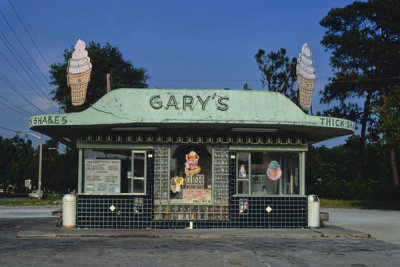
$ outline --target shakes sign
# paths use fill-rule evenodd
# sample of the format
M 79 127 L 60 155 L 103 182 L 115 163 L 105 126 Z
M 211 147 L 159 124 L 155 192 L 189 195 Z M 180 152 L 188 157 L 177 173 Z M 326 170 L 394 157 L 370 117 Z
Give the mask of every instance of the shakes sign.
M 35 126 L 50 125 L 64 125 L 68 123 L 67 115 L 40 115 L 38 116 L 34 116 L 29 119 L 29 127 Z

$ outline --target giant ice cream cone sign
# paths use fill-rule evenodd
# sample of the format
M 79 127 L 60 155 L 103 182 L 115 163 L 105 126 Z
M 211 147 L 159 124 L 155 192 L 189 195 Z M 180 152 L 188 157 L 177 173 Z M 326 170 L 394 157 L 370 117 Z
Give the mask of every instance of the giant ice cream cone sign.
M 310 110 L 312 103 L 312 94 L 314 89 L 314 85 L 316 77 L 314 65 L 311 55 L 311 49 L 306 42 L 302 47 L 302 49 L 297 60 L 296 71 L 297 79 L 297 83 L 299 90 L 299 103 L 301 108 L 305 110 Z
M 87 90 L 88 84 L 90 80 L 90 76 L 92 68 L 92 64 L 90 63 L 90 59 L 86 50 L 86 43 L 79 39 L 75 45 L 75 49 L 71 57 L 68 62 L 68 84 L 71 88 L 71 97 L 72 105 L 77 106 L 84 104 L 86 97 Z

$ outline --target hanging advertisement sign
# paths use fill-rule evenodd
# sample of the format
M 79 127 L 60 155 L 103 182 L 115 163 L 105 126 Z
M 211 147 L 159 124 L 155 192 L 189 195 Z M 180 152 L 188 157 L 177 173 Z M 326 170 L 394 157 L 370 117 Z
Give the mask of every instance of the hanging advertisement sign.
M 85 173 L 85 193 L 120 193 L 121 167 L 121 160 L 93 159 L 85 159 Z
M 187 189 L 183 190 L 183 199 L 185 202 L 186 203 L 196 203 L 207 204 L 211 203 L 211 190 L 209 189 Z
M 86 99 L 88 84 L 90 80 L 90 76 L 92 69 L 92 65 L 90 62 L 90 57 L 88 57 L 88 52 L 86 49 L 86 43 L 79 39 L 75 45 L 75 49 L 71 57 L 68 62 L 68 71 L 67 78 L 68 84 L 71 88 L 71 101 L 73 106 L 78 106 L 83 105 Z

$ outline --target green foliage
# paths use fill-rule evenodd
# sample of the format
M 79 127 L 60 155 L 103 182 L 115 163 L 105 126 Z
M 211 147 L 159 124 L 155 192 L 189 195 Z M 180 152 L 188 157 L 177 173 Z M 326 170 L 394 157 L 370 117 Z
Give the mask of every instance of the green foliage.
M 37 161 L 34 159 L 37 158 L 37 154 L 33 148 L 30 140 L 25 140 L 17 136 L 9 139 L 3 139 L 0 135 L 0 183 L 3 188 L 10 184 L 16 186 L 16 190 L 24 190 L 24 183 L 25 179 L 29 179 L 33 178 L 35 171 L 37 172 L 38 168 Z
M 361 125 L 361 140 L 359 148 L 360 154 L 358 166 L 358 174 L 359 178 L 366 176 L 364 153 L 367 131 L 376 141 L 382 134 L 388 141 L 393 139 L 392 128 L 388 127 L 387 115 L 380 113 L 392 108 L 390 103 L 386 103 L 390 89 L 397 84 L 400 70 L 400 25 L 398 21 L 400 14 L 400 1 L 386 0 L 372 0 L 367 2 L 355 2 L 343 8 L 332 9 L 320 22 L 321 26 L 325 27 L 326 31 L 321 42 L 332 55 L 330 61 L 334 74 L 329 83 L 322 92 L 321 103 L 332 104 L 324 113 L 336 117 L 343 117 L 355 121 Z M 396 154 L 393 146 L 390 152 L 390 161 L 392 165 L 392 177 L 394 185 L 398 184 L 398 179 L 396 161 Z M 382 109 L 378 108 L 373 112 L 371 107 L 378 107 L 383 105 Z M 375 123 L 378 119 L 380 123 L 380 127 Z M 383 120 L 387 124 L 382 124 Z
M 107 92 L 106 79 L 106 74 L 110 72 L 111 78 L 111 83 L 113 87 L 130 87 L 143 88 L 148 87 L 146 83 L 148 76 L 144 68 L 135 68 L 130 61 L 124 60 L 121 53 L 118 48 L 112 46 L 108 43 L 104 46 L 92 41 L 88 43 L 87 48 L 88 54 L 91 60 L 92 66 L 91 79 L 88 88 L 86 102 L 81 106 L 76 107 L 71 105 L 71 98 L 70 89 L 67 84 L 67 71 L 68 61 L 71 57 L 74 47 L 64 50 L 64 62 L 60 63 L 52 64 L 50 69 L 51 83 L 56 88 L 51 91 L 53 98 L 60 106 L 63 111 L 67 112 L 75 112 L 85 110 L 103 96 Z
M 57 142 L 51 138 L 47 143 L 43 145 L 43 165 L 42 184 L 44 188 L 49 190 L 58 192 L 63 191 L 77 189 L 78 165 L 78 151 L 76 148 L 66 147 L 66 150 L 64 154 L 59 154 L 57 150 L 49 150 L 48 147 L 57 147 Z
M 332 55 L 330 62 L 335 74 L 322 93 L 321 103 L 333 103 L 334 105 L 324 113 L 334 116 L 344 117 L 364 125 L 361 135 L 365 136 L 367 123 L 374 127 L 373 122 L 374 118 L 371 114 L 370 105 L 378 101 L 387 88 L 397 82 L 400 68 L 400 26 L 398 22 L 400 15 L 400 1 L 384 0 L 377 0 L 365 2 L 355 2 L 343 8 L 332 9 L 320 22 L 321 26 L 325 27 L 326 31 L 321 42 Z M 360 105 L 355 100 L 361 99 L 364 103 Z
M 30 179 L 33 187 L 37 188 L 38 182 L 38 172 L 39 146 L 35 151 L 30 140 L 21 138 L 17 136 L 9 139 L 0 137 L 0 185 L 4 188 L 9 185 L 13 185 L 16 192 L 26 192 L 25 184 L 25 180 Z M 67 148 L 66 154 L 60 154 L 55 150 L 49 150 L 50 147 L 57 147 L 57 142 L 51 139 L 43 145 L 42 172 L 42 189 L 53 191 L 64 191 L 68 189 L 72 190 L 77 188 L 77 175 L 78 153 L 76 149 Z
M 62 206 L 62 197 L 56 197 L 52 196 L 44 199 L 20 199 L 12 200 L 8 199 L 7 201 L 1 201 L 0 197 L 0 202 L 2 206 L 51 206 L 55 208 L 60 206 L 61 204 Z
M 333 199 L 364 200 L 400 201 L 400 187 L 396 187 L 392 186 L 388 151 L 389 148 L 381 143 L 367 143 L 365 150 L 365 162 L 364 167 L 366 176 L 360 178 L 357 174 L 357 161 L 359 157 L 359 152 L 358 148 L 361 141 L 359 136 L 353 136 L 348 139 L 344 145 L 337 146 L 330 149 L 323 146 L 319 147 L 310 146 L 306 161 L 306 182 L 307 194 L 316 194 L 321 197 Z
M 278 92 L 285 95 L 290 98 L 293 102 L 297 103 L 297 91 L 295 90 L 296 72 L 296 65 L 297 61 L 296 58 L 289 59 L 286 55 L 286 49 L 282 48 L 276 52 L 271 52 L 266 55 L 264 50 L 260 49 L 259 50 L 255 57 L 258 67 L 262 74 L 262 85 L 271 91 Z
M 385 101 L 382 104 L 375 106 L 374 111 L 375 113 L 380 114 L 378 124 L 378 128 L 380 131 L 385 133 L 382 137 L 381 141 L 385 144 L 391 145 L 395 147 L 399 148 L 400 142 L 400 85 L 394 85 L 389 91 Z

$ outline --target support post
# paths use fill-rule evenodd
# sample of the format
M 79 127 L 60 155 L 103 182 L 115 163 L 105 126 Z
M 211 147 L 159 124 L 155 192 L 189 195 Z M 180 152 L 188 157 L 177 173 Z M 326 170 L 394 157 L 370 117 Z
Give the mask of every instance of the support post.
M 305 166 L 306 168 L 305 159 L 305 152 L 300 152 L 300 195 L 305 195 Z
M 44 135 L 40 134 L 40 141 L 39 158 L 39 165 L 38 182 L 38 196 L 40 200 L 41 198 L 41 190 L 42 174 L 42 150 L 43 136 Z
M 79 148 L 78 157 L 79 162 L 78 163 L 78 192 L 79 194 L 82 193 L 82 169 L 83 153 L 83 149 L 81 148 Z

